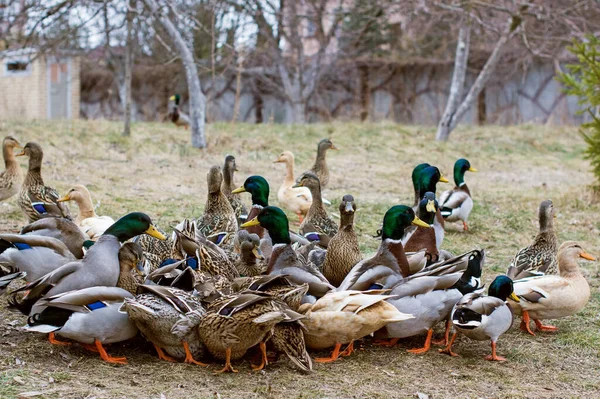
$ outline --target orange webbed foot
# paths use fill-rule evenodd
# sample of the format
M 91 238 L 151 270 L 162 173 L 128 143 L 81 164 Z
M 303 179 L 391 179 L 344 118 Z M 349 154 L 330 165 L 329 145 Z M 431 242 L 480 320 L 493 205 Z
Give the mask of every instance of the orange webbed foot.
M 183 340 L 183 345 L 186 355 L 184 362 L 186 363 L 193 364 L 201 366 L 206 367 L 209 365 L 195 360 L 189 348 L 189 346 L 187 342 Z
M 536 319 L 534 319 L 534 322 L 538 331 L 542 331 L 551 332 L 558 331 L 558 327 L 553 326 L 549 325 L 544 325 L 540 320 Z
M 379 346 L 392 347 L 398 344 L 399 338 L 390 338 L 392 339 L 388 339 L 374 340 L 373 343 L 375 346 Z
M 49 333 L 48 340 L 51 344 L 55 345 L 64 346 L 68 346 L 73 345 L 69 342 L 61 341 L 57 339 L 54 332 L 50 332 L 52 333 Z
M 159 359 L 171 362 L 177 362 L 177 359 L 167 355 L 161 348 L 154 344 L 154 346 L 157 352 Z

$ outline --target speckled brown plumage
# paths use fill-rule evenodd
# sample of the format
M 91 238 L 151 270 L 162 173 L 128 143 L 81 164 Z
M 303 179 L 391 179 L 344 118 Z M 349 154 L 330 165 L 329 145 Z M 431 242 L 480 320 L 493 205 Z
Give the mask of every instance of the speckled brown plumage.
M 231 155 L 227 155 L 222 169 L 223 179 L 221 190 L 229 200 L 239 224 L 241 215 L 247 215 L 247 210 L 242 202 L 240 194 L 233 194 L 232 191 L 237 187 L 234 183 L 234 172 L 238 171 L 236 163 L 235 157 Z
M 3 155 L 5 166 L 5 170 L 0 175 L 0 201 L 6 200 L 19 192 L 21 188 L 23 178 L 22 175 L 22 171 L 15 157 L 14 150 L 20 146 L 19 142 L 12 136 L 8 136 L 4 138 L 2 146 Z
M 338 231 L 338 226 L 328 215 L 323 205 L 321 194 L 321 187 L 318 177 L 313 173 L 307 172 L 301 176 L 298 183 L 299 186 L 307 187 L 311 192 L 313 199 L 312 203 L 306 216 L 299 229 L 301 234 L 306 234 L 311 232 L 322 233 L 332 238 Z
M 138 286 L 143 283 L 140 273 L 137 273 L 137 265 L 143 258 L 143 251 L 140 245 L 132 242 L 127 242 L 121 246 L 118 254 L 120 267 L 120 274 L 116 286 L 129 292 L 135 296 L 138 290 Z
M 314 164 L 309 171 L 315 174 L 319 179 L 321 183 L 321 187 L 324 188 L 328 185 L 330 176 L 329 175 L 329 169 L 326 160 L 326 154 L 328 150 L 333 149 L 337 149 L 333 144 L 330 139 L 323 139 L 318 143 L 317 154 L 316 159 Z

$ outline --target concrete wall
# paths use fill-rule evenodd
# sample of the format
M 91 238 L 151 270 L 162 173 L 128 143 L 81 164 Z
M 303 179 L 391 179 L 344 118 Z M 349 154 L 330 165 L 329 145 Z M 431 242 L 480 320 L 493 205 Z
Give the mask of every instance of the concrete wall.
M 0 118 L 6 119 L 11 118 L 44 119 L 47 117 L 46 105 L 47 82 L 46 77 L 46 64 L 44 60 L 40 58 L 30 63 L 28 71 L 17 74 L 6 74 L 5 69 L 5 63 L 10 61 L 23 59 L 25 57 L 16 57 L 13 59 L 11 58 L 0 60 Z

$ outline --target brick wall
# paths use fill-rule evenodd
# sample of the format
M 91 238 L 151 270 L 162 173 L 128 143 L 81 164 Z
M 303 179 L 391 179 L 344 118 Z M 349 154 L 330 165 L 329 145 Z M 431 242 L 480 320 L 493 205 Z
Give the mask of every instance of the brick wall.
M 80 91 L 81 87 L 80 80 L 80 57 L 72 57 L 71 60 L 71 77 L 70 75 L 71 83 L 71 119 L 78 119 L 80 116 Z
M 19 118 L 34 119 L 46 119 L 47 115 L 46 106 L 46 94 L 47 90 L 46 83 L 46 64 L 44 60 L 40 58 L 32 62 L 27 73 L 15 75 L 7 75 L 5 72 L 5 62 L 11 60 L 0 60 L 0 118 L 5 119 Z

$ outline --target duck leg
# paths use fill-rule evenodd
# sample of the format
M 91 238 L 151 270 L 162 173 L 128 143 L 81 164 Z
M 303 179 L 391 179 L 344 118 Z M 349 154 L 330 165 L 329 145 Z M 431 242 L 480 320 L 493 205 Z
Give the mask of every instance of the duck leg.
M 344 351 L 343 350 L 340 354 L 340 356 L 345 356 L 343 357 L 350 356 L 354 351 L 354 341 L 351 341 L 347 346 Z
M 49 333 L 48 338 L 49 342 L 54 345 L 67 346 L 68 346 L 72 344 L 69 342 L 61 341 L 57 339 L 54 332 L 50 332 L 52 333 Z
M 446 322 L 444 338 L 439 340 L 432 340 L 432 344 L 439 345 L 447 346 L 449 341 L 450 332 L 451 326 L 452 325 L 450 320 L 449 318 Z
M 251 364 L 251 368 L 256 371 L 262 370 L 267 364 L 268 366 L 268 358 L 266 349 L 266 345 L 264 342 L 260 342 L 259 345 L 260 350 L 261 354 L 261 362 L 259 365 L 255 365 Z
M 408 352 L 416 354 L 421 354 L 425 353 L 430 350 L 432 340 L 433 330 L 434 329 L 430 328 L 427 333 L 426 339 L 423 347 L 421 348 L 416 348 L 407 350 Z
M 535 333 L 531 330 L 530 325 L 530 317 L 528 311 L 524 310 L 522 312 L 522 318 L 520 326 L 520 329 L 529 333 L 530 335 L 535 336 Z
M 439 352 L 442 353 L 447 354 L 454 357 L 459 355 L 456 353 L 452 352 L 452 348 L 453 344 L 456 339 L 457 335 L 457 332 L 455 332 L 452 336 L 445 349 L 439 349 Z
M 209 365 L 195 360 L 189 348 L 189 346 L 187 342 L 186 341 L 182 341 L 183 346 L 186 354 L 184 362 L 206 367 Z
M 469 230 L 468 226 L 466 222 L 467 221 L 463 221 L 463 231 L 465 231 L 465 232 Z
M 329 358 L 315 358 L 315 361 L 321 363 L 326 363 L 333 362 L 338 359 L 340 351 L 341 345 L 341 343 L 336 343 L 334 349 Z
M 177 360 L 176 359 L 165 354 L 163 350 L 155 344 L 153 344 L 157 352 L 159 359 L 164 360 L 171 362 L 177 362 Z
M 227 348 L 226 351 L 226 362 L 224 368 L 220 370 L 215 372 L 215 374 L 218 374 L 229 371 L 236 373 L 238 372 L 231 364 L 231 348 Z
M 97 349 L 99 353 L 101 358 L 105 361 L 109 363 L 122 364 L 126 364 L 128 363 L 125 357 L 113 357 L 109 355 L 103 347 L 102 343 L 97 339 L 95 341 L 96 350 Z
M 80 343 L 81 346 L 85 349 L 92 352 L 98 353 L 98 350 L 94 344 L 90 344 Z
M 392 338 L 390 339 L 386 339 L 374 340 L 373 343 L 374 345 L 379 346 L 392 347 L 396 345 L 398 343 L 399 339 L 400 338 Z
M 542 331 L 558 331 L 558 327 L 553 326 L 549 325 L 543 325 L 541 321 L 538 319 L 533 319 L 536 326 L 537 330 Z
M 299 217 L 299 222 L 300 224 L 303 223 L 304 219 L 304 215 L 301 213 L 297 213 L 298 219 Z
M 492 354 L 485 357 L 485 360 L 496 361 L 506 361 L 506 359 L 502 357 L 496 355 L 496 342 L 492 341 L 491 340 Z

